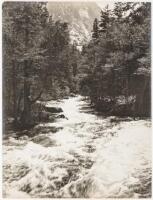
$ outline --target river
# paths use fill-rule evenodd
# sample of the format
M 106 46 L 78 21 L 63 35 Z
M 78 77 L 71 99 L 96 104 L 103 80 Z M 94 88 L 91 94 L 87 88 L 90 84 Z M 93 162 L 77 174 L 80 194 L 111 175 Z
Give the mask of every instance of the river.
M 81 96 L 67 98 L 55 104 L 61 107 L 66 118 L 60 119 L 52 123 L 41 124 L 37 127 L 38 133 L 34 137 L 23 136 L 19 138 L 15 137 L 15 133 L 8 137 L 4 138 L 3 143 L 3 196 L 10 198 L 30 198 L 34 197 L 41 198 L 64 197 L 108 198 L 138 198 L 143 197 L 148 199 L 151 195 L 151 122 L 148 120 L 134 120 L 116 121 L 114 117 L 103 117 L 95 114 L 90 107 L 87 101 L 84 101 Z M 55 102 L 50 102 L 47 104 L 51 105 Z M 53 127 L 56 128 L 57 131 L 53 131 Z

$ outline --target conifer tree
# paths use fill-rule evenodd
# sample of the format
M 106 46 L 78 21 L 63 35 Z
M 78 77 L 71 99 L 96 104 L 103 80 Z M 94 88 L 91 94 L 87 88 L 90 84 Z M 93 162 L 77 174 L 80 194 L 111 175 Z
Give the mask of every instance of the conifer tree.
M 100 30 L 98 30 L 102 33 L 105 33 L 107 30 L 107 26 L 109 25 L 110 19 L 110 10 L 108 8 L 108 4 L 102 11 L 101 9 L 101 13 L 99 27 Z
M 11 50 L 9 59 L 11 63 L 10 64 L 10 71 L 15 74 L 12 77 L 14 87 L 13 92 L 14 90 L 14 113 L 15 125 L 19 119 L 23 127 L 29 126 L 32 122 L 31 113 L 31 105 L 40 97 L 41 91 L 37 96 L 32 92 L 31 88 L 34 82 L 38 79 L 39 74 L 37 73 L 39 70 L 44 57 L 44 49 L 41 48 L 41 43 L 43 39 L 43 27 L 47 20 L 47 12 L 45 8 L 45 3 L 32 3 L 23 2 L 19 4 L 15 2 L 6 2 L 4 4 L 3 11 L 5 26 L 3 26 L 3 36 L 6 37 L 6 40 L 11 40 L 14 45 L 11 44 L 10 47 Z M 21 97 L 23 104 L 20 114 L 18 113 L 21 101 Z M 6 44 L 5 51 L 8 47 L 8 43 L 4 43 Z M 6 62 L 6 58 L 4 56 L 4 62 Z M 17 82 L 17 78 L 18 76 L 18 85 Z M 21 92 L 18 92 L 20 88 Z
M 93 28 L 92 37 L 94 39 L 98 39 L 99 37 L 99 33 L 98 20 L 96 17 L 93 24 Z

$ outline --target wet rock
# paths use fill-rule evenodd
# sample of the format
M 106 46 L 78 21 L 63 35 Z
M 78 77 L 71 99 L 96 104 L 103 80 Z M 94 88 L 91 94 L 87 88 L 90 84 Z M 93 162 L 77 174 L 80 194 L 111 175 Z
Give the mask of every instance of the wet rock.
M 121 117 L 133 116 L 133 104 L 131 103 L 125 103 L 123 104 L 118 104 L 114 105 L 110 111 L 109 112 L 110 115 L 113 115 Z
M 64 114 L 61 114 L 56 117 L 57 118 L 66 118 Z
M 63 111 L 60 107 L 52 106 L 51 107 L 44 104 L 46 103 L 42 102 L 37 102 L 32 108 L 32 116 L 34 120 L 37 124 L 41 122 L 54 122 L 57 117 L 56 115 L 59 113 L 63 112 Z M 65 118 L 61 115 L 62 116 L 58 118 Z
M 90 145 L 86 145 L 84 151 L 88 153 L 93 153 L 96 149 L 94 146 Z
M 39 116 L 39 121 L 44 122 L 48 121 L 50 116 L 50 113 L 45 111 L 43 111 L 39 113 L 38 118 Z
M 62 99 L 70 99 L 68 98 L 70 97 L 66 96 Z
M 69 119 L 63 114 L 58 115 L 56 118 L 68 119 L 67 120 Z
M 36 126 L 30 133 L 31 136 L 34 136 L 40 134 L 55 133 L 62 129 L 62 127 L 48 126 L 49 127 L 45 126 Z
M 48 137 L 43 135 L 39 135 L 37 136 L 36 136 L 33 138 L 32 139 L 33 142 L 37 144 L 39 144 L 45 147 L 50 147 L 55 145 L 55 141 Z
M 15 139 L 18 135 L 18 133 L 13 131 L 14 130 L 7 131 L 5 130 L 2 136 L 3 136 L 3 140 L 6 140 L 10 137 L 14 137 Z
M 60 113 L 64 111 L 59 107 L 49 107 L 45 106 L 45 110 L 48 112 L 53 113 Z
M 68 172 L 69 180 L 71 181 L 75 181 L 79 178 L 79 174 L 78 176 L 80 170 L 79 167 L 80 166 L 76 166 L 74 165 L 70 167 L 69 167 L 67 171 Z
M 102 112 L 106 113 L 110 111 L 114 105 L 114 102 L 109 99 L 103 99 L 98 101 L 97 100 L 95 107 L 96 111 L 101 112 Z
M 24 192 L 29 193 L 32 191 L 32 188 L 30 183 L 28 183 L 24 185 L 19 189 Z
M 49 116 L 49 122 L 55 122 L 56 117 L 54 116 Z
M 111 123 L 117 123 L 127 121 L 132 121 L 132 118 L 128 117 L 118 118 L 120 117 L 111 117 L 110 120 Z
M 24 135 L 20 137 L 20 140 L 28 140 L 28 136 L 26 135 Z
M 63 129 L 63 127 L 50 127 L 51 132 L 54 133 L 58 132 L 58 131 Z
M 70 93 L 70 97 L 75 97 L 77 96 L 73 93 Z

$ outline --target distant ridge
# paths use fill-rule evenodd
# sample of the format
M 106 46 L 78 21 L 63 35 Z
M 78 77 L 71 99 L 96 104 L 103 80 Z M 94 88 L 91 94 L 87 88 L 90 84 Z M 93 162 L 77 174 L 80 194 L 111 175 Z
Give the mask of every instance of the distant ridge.
M 80 46 L 89 41 L 91 37 L 91 33 L 94 19 L 97 18 L 99 18 L 100 12 L 100 7 L 94 2 L 49 2 L 47 5 L 50 15 L 52 15 L 54 21 L 55 20 L 59 20 L 64 21 L 69 23 L 69 27 L 70 33 L 71 42 L 77 42 L 78 46 L 79 44 Z

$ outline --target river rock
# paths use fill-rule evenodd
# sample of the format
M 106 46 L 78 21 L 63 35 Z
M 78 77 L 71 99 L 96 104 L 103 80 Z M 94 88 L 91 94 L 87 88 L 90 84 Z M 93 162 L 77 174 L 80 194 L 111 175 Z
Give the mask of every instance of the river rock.
M 32 139 L 33 142 L 37 144 L 41 145 L 45 147 L 49 147 L 54 146 L 56 142 L 49 137 L 44 135 L 38 135 L 33 138 Z
M 132 116 L 133 115 L 132 104 L 120 104 L 118 105 L 116 104 L 109 113 L 111 115 L 113 115 L 123 117 Z
M 43 111 L 39 113 L 39 121 L 45 122 L 49 120 L 50 113 L 45 111 Z
M 77 96 L 73 93 L 70 93 L 70 97 L 75 97 Z
M 61 114 L 56 117 L 57 118 L 68 119 L 67 116 L 66 118 L 64 114 Z
M 59 113 L 63 112 L 62 108 L 58 107 L 49 107 L 45 106 L 45 110 L 48 112 L 53 113 Z
M 132 118 L 130 117 L 121 117 L 111 116 L 110 119 L 111 124 L 112 123 L 116 123 L 128 121 L 132 121 Z
M 30 136 L 34 136 L 40 134 L 57 133 L 55 132 L 57 132 L 63 128 L 63 127 L 48 126 L 40 126 L 38 125 L 34 127 L 30 132 Z

